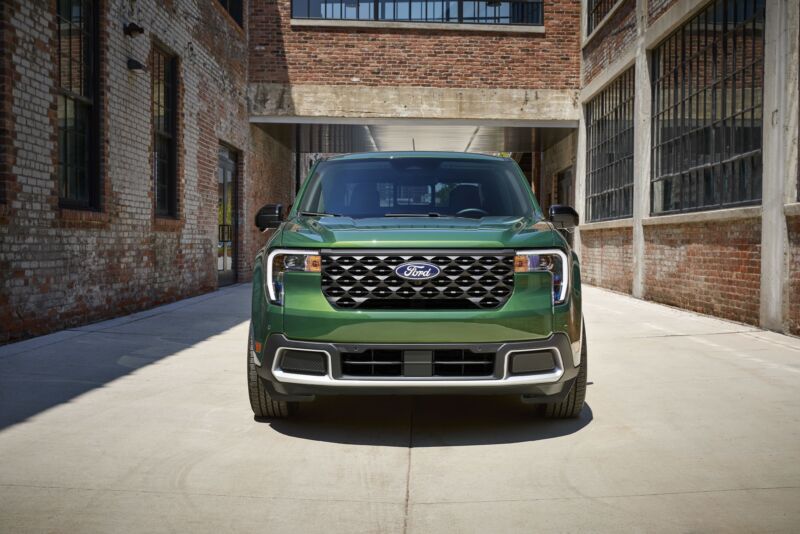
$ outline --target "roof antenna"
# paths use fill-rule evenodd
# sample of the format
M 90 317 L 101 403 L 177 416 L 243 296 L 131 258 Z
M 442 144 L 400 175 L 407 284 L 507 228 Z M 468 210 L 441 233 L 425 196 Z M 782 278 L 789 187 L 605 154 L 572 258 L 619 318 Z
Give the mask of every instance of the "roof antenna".
M 412 138 L 412 150 L 415 151 L 416 151 L 415 145 L 415 141 L 413 137 Z

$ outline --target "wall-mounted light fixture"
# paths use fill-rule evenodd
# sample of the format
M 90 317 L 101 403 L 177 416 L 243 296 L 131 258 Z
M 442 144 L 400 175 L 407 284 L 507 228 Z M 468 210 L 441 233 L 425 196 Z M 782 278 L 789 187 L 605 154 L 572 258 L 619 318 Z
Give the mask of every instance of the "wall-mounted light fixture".
M 133 22 L 130 22 L 124 25 L 123 30 L 124 34 L 129 37 L 135 36 L 144 33 L 144 28 L 141 26 Z
M 128 58 L 127 61 L 127 66 L 128 70 L 135 71 L 146 71 L 146 66 L 136 59 Z

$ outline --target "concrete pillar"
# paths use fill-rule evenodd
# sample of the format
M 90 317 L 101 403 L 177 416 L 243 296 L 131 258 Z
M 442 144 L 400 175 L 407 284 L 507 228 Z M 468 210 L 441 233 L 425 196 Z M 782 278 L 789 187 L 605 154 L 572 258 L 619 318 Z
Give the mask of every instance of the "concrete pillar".
M 636 43 L 635 78 L 633 167 L 634 167 L 632 245 L 633 267 L 632 295 L 638 298 L 643 298 L 645 294 L 645 245 L 642 220 L 650 214 L 651 136 L 651 88 L 649 62 L 644 33 L 646 28 L 647 0 L 637 0 L 636 5 L 637 38 Z
M 784 295 L 788 278 L 787 267 L 788 234 L 784 212 L 784 203 L 787 199 L 786 191 L 789 180 L 796 180 L 796 167 L 786 161 L 790 158 L 790 140 L 795 132 L 787 129 L 793 123 L 796 130 L 797 69 L 791 62 L 797 62 L 797 57 L 792 57 L 791 50 L 796 50 L 796 42 L 789 43 L 790 35 L 797 41 L 797 9 L 796 0 L 777 0 L 766 3 L 765 30 L 763 108 L 763 149 L 761 275 L 760 323 L 762 327 L 779 331 L 783 330 Z M 790 68 L 795 73 L 793 81 L 787 74 Z M 794 19 L 790 32 L 789 22 L 792 15 Z M 787 175 L 790 168 L 795 168 L 791 176 Z
M 575 168 L 574 166 L 575 194 L 575 208 L 579 216 L 579 221 L 581 225 L 586 223 L 585 195 L 586 193 L 586 162 L 587 158 L 586 141 L 586 127 L 583 104 L 579 104 L 579 124 L 577 134 Z M 581 244 L 580 225 L 573 235 L 573 248 L 580 257 L 581 249 Z

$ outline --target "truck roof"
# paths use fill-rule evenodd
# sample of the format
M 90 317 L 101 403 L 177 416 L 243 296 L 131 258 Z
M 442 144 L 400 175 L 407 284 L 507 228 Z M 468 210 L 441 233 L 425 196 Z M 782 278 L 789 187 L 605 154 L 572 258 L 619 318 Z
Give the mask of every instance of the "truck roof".
M 477 160 L 490 160 L 495 161 L 509 159 L 501 157 L 478 153 L 472 153 L 449 151 L 378 151 L 374 152 L 369 152 L 345 154 L 331 156 L 328 160 L 353 160 L 376 159 L 415 158 L 441 158 L 454 159 Z

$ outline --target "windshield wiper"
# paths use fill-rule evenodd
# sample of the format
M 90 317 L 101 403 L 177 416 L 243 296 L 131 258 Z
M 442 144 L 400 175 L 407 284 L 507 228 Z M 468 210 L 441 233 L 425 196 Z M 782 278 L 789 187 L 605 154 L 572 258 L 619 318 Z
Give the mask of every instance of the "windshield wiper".
M 320 212 L 304 211 L 300 211 L 299 210 L 298 215 L 304 216 L 308 216 L 331 217 L 339 217 L 342 215 L 337 214 Z
M 428 213 L 388 213 L 383 216 L 386 217 L 451 217 L 453 216 L 445 215 L 435 212 L 430 212 Z

